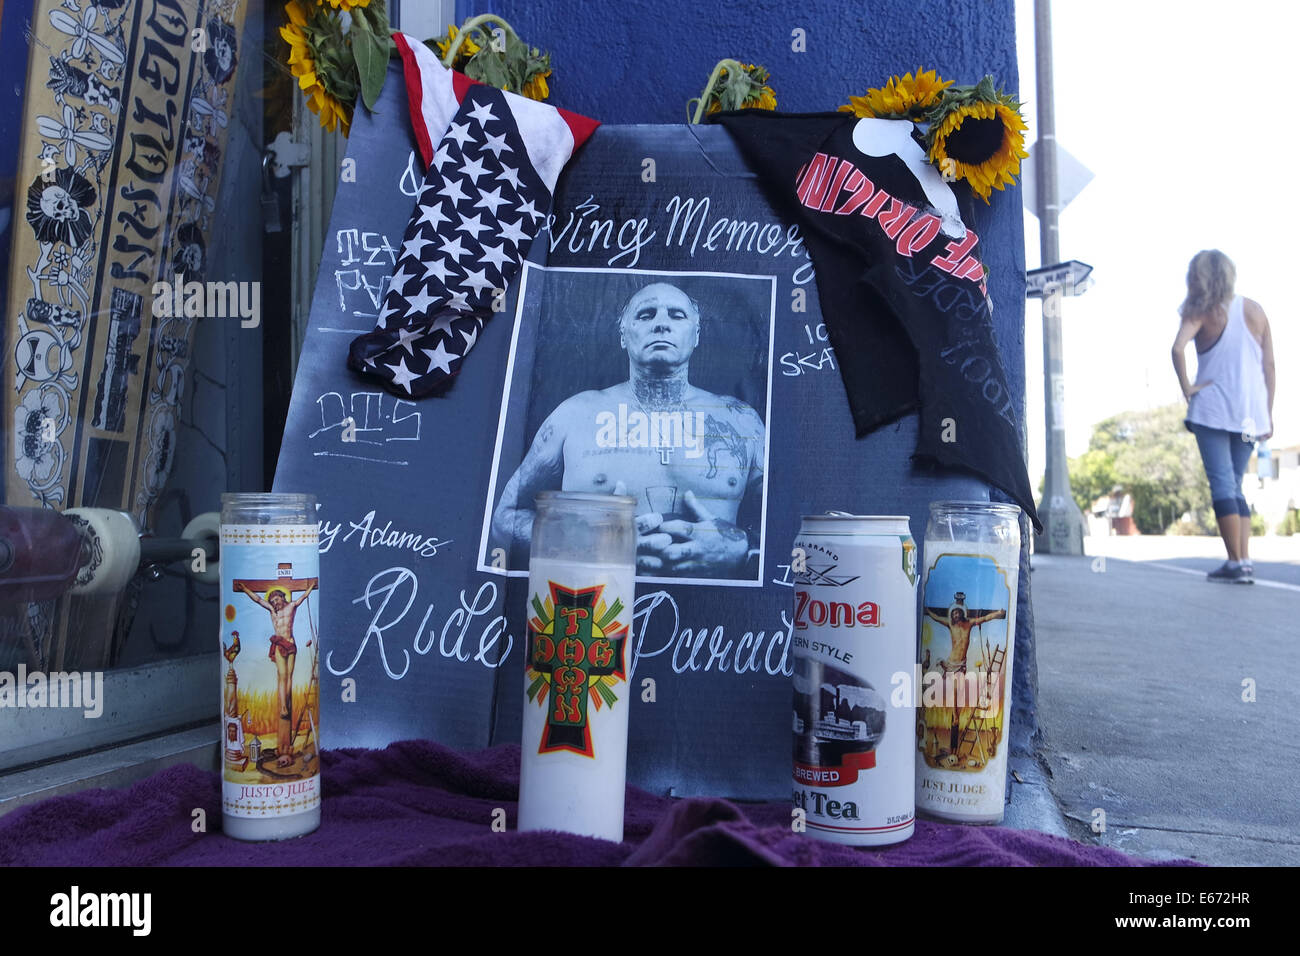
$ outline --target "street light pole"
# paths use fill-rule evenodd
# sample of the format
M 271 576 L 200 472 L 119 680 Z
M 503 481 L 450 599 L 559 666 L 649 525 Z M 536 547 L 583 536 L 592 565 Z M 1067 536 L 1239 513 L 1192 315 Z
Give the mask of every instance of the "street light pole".
M 1064 387 L 1061 318 L 1064 291 L 1057 285 L 1045 290 L 1042 298 L 1043 322 L 1043 364 L 1045 391 L 1046 465 L 1043 500 L 1038 507 L 1044 531 L 1035 538 L 1035 550 L 1041 553 L 1083 555 L 1084 520 L 1071 492 L 1065 448 Z M 1059 213 L 1053 89 L 1050 0 L 1035 0 L 1035 33 L 1038 137 L 1035 149 L 1041 265 L 1045 267 L 1060 262 L 1058 218 Z

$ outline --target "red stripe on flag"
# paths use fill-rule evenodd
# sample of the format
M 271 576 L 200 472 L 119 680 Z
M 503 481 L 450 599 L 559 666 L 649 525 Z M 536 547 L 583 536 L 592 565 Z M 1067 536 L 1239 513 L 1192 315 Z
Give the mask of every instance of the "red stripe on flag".
M 465 97 L 468 91 L 471 86 L 477 84 L 477 81 L 473 80 L 464 74 L 458 71 L 453 71 L 452 76 L 453 90 L 458 103 L 463 103 Z
M 395 31 L 392 36 L 403 62 L 403 75 L 408 97 L 410 115 L 418 149 L 426 169 L 432 161 L 434 151 L 429 132 L 424 124 L 422 106 L 423 92 L 420 76 L 420 72 L 414 53 L 410 48 L 403 34 Z
M 592 134 L 596 128 L 600 125 L 599 121 L 556 107 L 558 113 L 568 126 L 574 141 L 573 151 L 575 152 Z

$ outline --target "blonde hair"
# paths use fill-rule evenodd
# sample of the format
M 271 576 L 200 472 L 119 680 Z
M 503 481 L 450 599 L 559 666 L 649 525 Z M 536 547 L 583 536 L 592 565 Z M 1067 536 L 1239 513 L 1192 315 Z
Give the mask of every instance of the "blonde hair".
M 1230 301 L 1233 297 L 1236 274 L 1235 266 L 1229 258 L 1219 250 L 1205 250 L 1196 254 L 1190 262 L 1187 277 L 1187 296 L 1179 308 L 1180 315 L 1184 318 L 1207 314 Z

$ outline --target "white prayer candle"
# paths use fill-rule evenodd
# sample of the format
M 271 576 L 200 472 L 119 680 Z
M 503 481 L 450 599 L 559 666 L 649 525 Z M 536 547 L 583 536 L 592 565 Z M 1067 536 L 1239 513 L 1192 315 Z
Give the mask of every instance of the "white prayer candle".
M 986 502 L 934 502 L 924 539 L 921 634 L 922 682 L 919 692 L 916 806 L 925 815 L 949 821 L 977 824 L 999 824 L 1004 816 L 1007 754 L 1010 746 L 1010 718 L 1020 546 L 1019 507 Z
M 279 840 L 304 835 L 319 827 L 321 812 L 319 717 L 319 571 L 318 530 L 314 496 L 277 494 L 224 494 L 220 540 L 222 695 L 223 832 L 232 838 L 255 841 Z
M 630 689 L 628 679 L 635 572 L 634 498 L 622 496 L 545 492 L 538 495 L 529 572 L 528 624 L 518 830 L 558 830 L 616 841 L 622 841 Z

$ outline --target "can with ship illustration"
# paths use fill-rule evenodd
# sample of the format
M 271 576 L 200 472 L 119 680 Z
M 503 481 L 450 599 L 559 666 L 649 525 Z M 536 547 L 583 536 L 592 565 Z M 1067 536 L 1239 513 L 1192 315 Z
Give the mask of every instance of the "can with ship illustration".
M 908 839 L 914 828 L 915 761 L 913 753 L 914 701 L 907 686 L 899 696 L 892 693 L 899 674 L 909 682 L 915 663 L 917 553 L 906 516 L 863 516 L 835 512 L 805 517 L 791 555 L 794 587 L 793 799 L 809 835 L 833 842 L 857 845 L 886 845 Z

